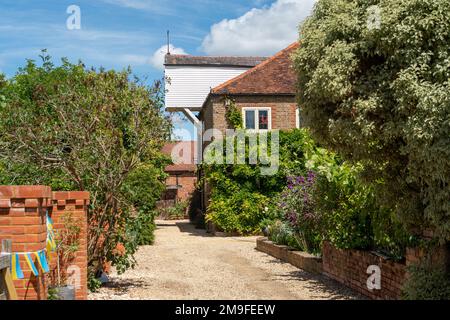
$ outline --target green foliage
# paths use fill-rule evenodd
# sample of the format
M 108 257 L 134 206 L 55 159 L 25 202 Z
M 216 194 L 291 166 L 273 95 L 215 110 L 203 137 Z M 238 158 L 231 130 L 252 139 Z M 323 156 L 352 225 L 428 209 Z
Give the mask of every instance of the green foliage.
M 398 221 L 394 212 L 378 205 L 373 188 L 361 182 L 359 175 L 363 169 L 361 165 L 352 166 L 347 163 L 341 163 L 337 158 L 335 162 L 321 167 L 315 195 L 317 208 L 321 213 L 324 228 L 323 237 L 329 241 L 335 246 L 342 249 L 363 249 L 378 250 L 396 259 L 403 259 L 406 248 L 413 240 L 402 224 Z
M 59 297 L 58 292 L 56 288 L 49 287 L 47 291 L 47 300 L 59 300 Z
M 167 208 L 163 210 L 163 214 L 169 219 L 174 220 L 180 220 L 185 218 L 187 210 L 189 203 L 189 201 L 178 201 L 174 206 Z
M 372 211 L 377 209 L 373 201 L 369 196 L 369 189 L 363 185 L 361 185 L 357 179 L 358 168 L 353 167 L 345 164 L 340 165 L 336 164 L 329 168 L 331 172 L 324 175 L 324 169 L 318 180 L 318 186 L 316 195 L 318 210 L 324 213 L 325 234 L 325 238 L 338 248 L 345 249 L 367 249 L 371 247 L 372 243 L 372 236 L 370 218 Z
M 433 266 L 428 262 L 422 262 L 422 263 L 409 267 L 408 273 L 409 271 L 410 276 L 402 288 L 403 296 L 404 300 L 450 300 L 450 274 L 442 267 Z
M 96 292 L 101 288 L 102 284 L 100 280 L 92 273 L 89 273 L 88 276 L 88 285 L 87 283 L 88 289 L 92 292 Z
M 123 184 L 122 191 L 125 197 L 134 207 L 139 210 L 150 211 L 154 209 L 157 201 L 160 199 L 162 193 L 165 189 L 165 180 L 167 175 L 164 171 L 164 163 L 169 163 L 164 161 L 160 163 L 152 161 L 154 163 L 144 163 L 129 174 Z
M 129 221 L 127 233 L 128 232 L 134 240 L 133 241 L 139 246 L 148 245 L 152 245 L 155 239 L 154 232 L 156 230 L 156 226 L 154 220 L 155 220 L 156 212 L 139 211 L 137 217 Z
M 270 201 L 269 198 L 254 191 L 252 192 L 246 189 L 242 189 L 230 194 L 225 195 L 217 192 L 213 192 L 210 204 L 208 207 L 208 213 L 205 220 L 212 222 L 221 229 L 226 232 L 238 232 L 242 234 L 254 234 L 260 232 L 260 222 L 266 217 Z
M 64 191 L 76 190 L 76 183 L 70 180 L 70 176 L 65 173 L 64 171 L 54 167 L 54 172 L 50 175 L 38 165 L 29 163 L 27 164 L 13 163 L 9 162 L 5 159 L 0 159 L 0 185 L 25 185 L 30 183 L 30 181 L 37 185 L 45 185 L 50 186 L 53 190 Z
M 395 210 L 405 225 L 420 228 L 433 227 L 442 241 L 450 239 L 450 187 L 450 71 L 450 21 L 446 15 L 450 10 L 450 1 L 402 0 L 349 1 L 344 0 L 322 0 L 317 2 L 314 12 L 302 25 L 300 33 L 301 46 L 295 56 L 299 90 L 298 99 L 304 124 L 310 128 L 315 141 L 336 151 L 346 159 L 363 164 L 362 176 L 373 185 L 382 205 Z M 369 28 L 367 23 L 372 11 L 368 9 L 374 4 L 380 8 L 380 28 Z
M 247 164 L 238 165 L 216 164 L 203 164 L 205 177 L 211 188 L 211 197 L 207 212 L 207 220 L 212 221 L 220 228 L 228 232 L 238 231 L 244 233 L 253 233 L 260 232 L 260 223 L 268 216 L 268 212 L 273 205 L 269 199 L 279 193 L 285 188 L 287 176 L 297 172 L 303 172 L 306 167 L 306 154 L 313 153 L 316 147 L 305 130 L 293 130 L 285 132 L 280 132 L 280 160 L 278 173 L 271 176 L 261 174 L 262 163 L 250 165 L 248 160 L 250 151 L 247 143 L 245 159 Z M 226 140 L 216 142 L 226 146 Z M 268 139 L 270 145 L 271 134 Z M 237 148 L 235 148 L 235 157 Z
M 0 179 L 3 184 L 48 184 L 56 189 L 71 190 L 86 190 L 91 192 L 91 204 L 89 212 L 89 240 L 88 255 L 90 273 L 96 274 L 108 260 L 121 271 L 133 265 L 133 254 L 136 250 L 136 244 L 127 233 L 127 226 L 134 217 L 131 213 L 140 208 L 151 209 L 161 187 L 163 162 L 160 149 L 170 135 L 171 127 L 163 112 L 162 90 L 159 82 L 152 86 L 146 86 L 137 79 L 132 80 L 131 69 L 120 72 L 113 71 L 86 69 L 82 63 L 72 64 L 63 58 L 61 66 L 55 66 L 44 52 L 41 66 L 30 60 L 11 80 L 0 80 L 0 95 L 2 99 L 0 106 Z M 125 247 L 125 254 L 118 255 L 115 251 L 119 243 Z
M 288 246 L 294 249 L 300 250 L 304 250 L 303 246 L 300 243 L 290 223 L 284 221 L 276 220 L 270 225 L 269 232 L 269 239 L 276 244 Z
M 227 98 L 226 103 L 226 115 L 225 115 L 229 125 L 233 128 L 236 129 L 243 129 L 243 122 L 242 115 L 237 108 L 235 102 L 231 99 Z

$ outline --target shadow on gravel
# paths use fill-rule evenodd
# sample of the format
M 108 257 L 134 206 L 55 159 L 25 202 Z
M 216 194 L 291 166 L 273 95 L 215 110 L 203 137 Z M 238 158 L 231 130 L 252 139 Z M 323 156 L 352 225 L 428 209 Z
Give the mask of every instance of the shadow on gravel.
M 344 299 L 361 300 L 368 300 L 365 297 L 344 286 L 336 281 L 332 279 L 326 277 L 322 275 L 315 275 L 299 269 L 298 271 L 292 271 L 286 274 L 276 276 L 288 281 L 300 281 L 304 282 L 304 287 L 316 293 L 318 298 L 322 295 L 326 295 L 328 300 L 340 300 Z
M 138 288 L 142 289 L 146 288 L 150 287 L 149 286 L 145 281 L 133 279 L 112 279 L 108 282 L 106 283 L 101 287 L 109 290 L 114 291 L 115 294 L 126 294 L 130 292 L 130 290 Z
M 182 233 L 187 233 L 191 236 L 202 237 L 212 237 L 212 235 L 205 232 L 207 231 L 203 229 L 198 229 L 192 224 L 188 221 L 184 221 L 182 222 L 177 222 L 176 225 Z

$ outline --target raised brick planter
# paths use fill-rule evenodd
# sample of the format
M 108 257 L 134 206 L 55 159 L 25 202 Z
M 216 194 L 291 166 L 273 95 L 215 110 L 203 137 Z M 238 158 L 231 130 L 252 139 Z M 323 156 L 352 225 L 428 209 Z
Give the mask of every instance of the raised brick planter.
M 337 249 L 326 241 L 323 246 L 323 271 L 325 275 L 339 282 L 372 299 L 381 300 L 397 300 L 401 298 L 401 289 L 406 279 L 406 264 L 392 261 L 368 251 L 352 250 L 345 250 Z M 370 266 L 378 266 L 381 271 L 381 290 L 368 290 L 367 281 L 370 275 L 366 272 Z
M 290 247 L 278 245 L 264 237 L 257 239 L 257 245 L 256 249 L 272 256 L 283 261 L 291 264 L 296 267 L 304 270 L 311 273 L 318 274 L 322 274 L 322 259 L 310 254 L 304 252 L 296 251 L 290 248 Z

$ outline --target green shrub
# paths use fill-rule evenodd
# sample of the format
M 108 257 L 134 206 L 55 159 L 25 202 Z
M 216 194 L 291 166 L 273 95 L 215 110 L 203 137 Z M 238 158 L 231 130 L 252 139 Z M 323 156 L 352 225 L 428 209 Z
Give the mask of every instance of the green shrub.
M 209 205 L 206 217 L 206 222 L 212 222 L 223 231 L 228 232 L 238 232 L 242 234 L 254 234 L 260 232 L 260 224 L 267 216 L 269 200 L 266 196 L 243 189 L 226 196 L 213 192 L 210 205 Z
M 204 164 L 203 169 L 206 180 L 212 189 L 210 201 L 207 211 L 207 220 L 213 222 L 220 228 L 228 232 L 236 231 L 246 233 L 260 232 L 260 225 L 263 220 L 269 217 L 269 212 L 274 203 L 270 199 L 277 196 L 286 186 L 287 176 L 304 172 L 306 167 L 307 155 L 314 153 L 316 148 L 306 130 L 293 130 L 280 133 L 280 160 L 278 172 L 273 176 L 261 175 L 261 164 L 249 165 Z M 247 147 L 246 152 L 246 159 L 248 164 L 249 152 Z M 226 140 L 215 142 L 226 145 Z M 269 134 L 269 146 L 271 137 Z
M 363 169 L 361 165 L 354 166 L 336 159 L 334 163 L 329 162 L 327 166 L 321 166 L 315 195 L 317 208 L 321 213 L 323 225 L 323 237 L 338 248 L 347 249 L 378 250 L 391 257 L 399 260 L 404 257 L 406 247 L 412 243 L 413 239 L 396 217 L 395 212 L 389 209 L 381 207 L 376 200 L 374 188 L 362 182 L 359 176 Z
M 405 225 L 420 228 L 433 227 L 443 242 L 450 239 L 450 121 L 450 84 L 449 80 L 450 56 L 450 21 L 445 13 L 450 11 L 450 1 L 400 0 L 356 1 L 340 0 L 322 0 L 317 2 L 312 14 L 303 24 L 300 31 L 301 45 L 295 55 L 295 65 L 298 76 L 298 99 L 303 123 L 310 129 L 314 139 L 325 147 L 332 149 L 347 160 L 363 163 L 363 178 L 375 187 L 378 195 L 377 199 L 382 205 L 395 211 Z M 371 28 L 369 23 L 374 17 L 373 5 L 378 6 L 380 26 Z M 361 245 L 365 244 L 364 239 L 360 239 Z
M 189 205 L 189 201 L 178 201 L 174 206 L 163 209 L 163 213 L 165 217 L 171 220 L 181 220 L 185 218 L 186 216 L 187 209 Z
M 409 267 L 410 276 L 402 289 L 404 300 L 450 300 L 450 274 L 442 267 L 431 266 L 431 264 L 427 262 L 422 262 L 422 263 Z
M 154 161 L 143 164 L 134 170 L 129 174 L 122 187 L 122 192 L 129 203 L 132 204 L 135 209 L 139 210 L 150 211 L 154 209 L 158 200 L 160 199 L 162 193 L 165 189 L 165 180 L 167 176 L 164 172 L 164 166 L 159 164 L 155 159 L 152 160 Z M 160 161 L 165 160 L 162 156 Z M 158 163 L 157 166 L 153 163 Z
M 87 285 L 89 290 L 92 292 L 96 292 L 101 288 L 102 284 L 100 280 L 98 279 L 94 273 L 89 273 L 88 276 L 88 281 Z
M 152 245 L 155 239 L 154 232 L 156 230 L 156 226 L 154 221 L 156 212 L 139 211 L 138 216 L 130 220 L 128 227 L 128 232 L 134 240 L 133 240 L 138 246 L 145 245 Z
M 324 238 L 329 241 L 338 248 L 345 249 L 367 249 L 372 247 L 373 234 L 371 229 L 370 216 L 373 210 L 377 210 L 373 203 L 373 199 L 369 198 L 369 190 L 358 182 L 356 175 L 358 169 L 354 167 L 344 164 L 340 165 L 336 164 L 328 168 L 330 173 L 323 171 L 319 177 L 315 197 L 317 202 L 318 210 L 323 214 L 324 232 Z

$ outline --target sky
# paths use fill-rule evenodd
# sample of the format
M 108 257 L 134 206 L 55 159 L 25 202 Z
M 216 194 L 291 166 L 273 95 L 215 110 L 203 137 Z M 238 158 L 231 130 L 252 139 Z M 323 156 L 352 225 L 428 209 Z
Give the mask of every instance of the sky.
M 158 79 L 163 79 L 163 58 L 166 51 L 166 31 L 170 30 L 171 53 L 199 55 L 269 56 L 286 47 L 298 38 L 298 26 L 311 12 L 315 0 L 115 0 L 0 0 L 0 72 L 11 78 L 20 66 L 24 65 L 27 59 L 39 60 L 40 51 L 45 48 L 57 63 L 63 56 L 74 62 L 81 60 L 88 66 L 120 70 L 130 66 L 135 74 L 150 83 Z M 176 114 L 174 122 L 180 138 L 189 139 L 186 132 L 192 132 L 192 127 Z

